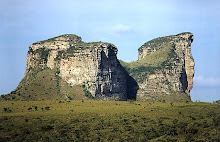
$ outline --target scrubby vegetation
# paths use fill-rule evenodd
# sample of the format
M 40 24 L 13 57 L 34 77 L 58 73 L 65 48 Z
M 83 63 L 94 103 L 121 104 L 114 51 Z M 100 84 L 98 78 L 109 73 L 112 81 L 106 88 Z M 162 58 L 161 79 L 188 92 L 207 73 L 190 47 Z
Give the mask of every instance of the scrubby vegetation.
M 170 43 L 171 42 L 173 37 L 171 36 L 167 36 L 165 37 L 161 37 L 153 39 L 147 42 L 138 49 L 140 51 L 142 51 L 144 47 L 149 47 L 153 48 L 160 47 L 167 43 Z
M 147 47 L 154 48 L 155 48 L 163 46 L 168 43 L 168 44 L 172 44 L 174 36 L 178 36 L 186 34 L 193 34 L 189 32 L 184 32 L 176 35 L 172 35 L 163 37 L 159 37 L 151 40 L 147 42 L 138 49 L 139 51 L 143 51 L 143 48 Z M 177 38 L 173 41 L 178 42 L 181 40 L 186 40 L 188 39 L 181 37 L 179 37 Z
M 126 71 L 138 82 L 143 82 L 144 80 L 145 78 L 146 80 L 147 75 L 152 74 L 156 73 L 155 72 L 155 70 L 160 69 L 161 69 L 160 67 L 144 66 L 140 66 L 136 68 L 133 68 L 125 67 Z
M 63 34 L 65 35 L 61 35 L 56 37 L 41 41 L 35 43 L 32 45 L 39 44 L 44 44 L 46 42 L 52 42 L 61 41 L 59 40 L 58 39 L 58 38 L 63 37 L 67 37 L 71 40 L 69 41 L 73 41 L 73 39 L 76 39 L 81 40 L 81 38 L 76 35 L 72 34 Z
M 123 62 L 121 59 L 120 62 L 122 65 L 126 70 L 137 82 L 142 83 L 147 76 L 154 73 L 159 70 L 162 71 L 162 69 L 168 69 L 172 67 L 173 66 L 172 61 L 172 59 L 176 58 L 176 54 L 174 50 L 175 50 L 175 45 L 170 43 L 168 44 L 164 44 L 163 42 L 157 46 L 162 46 L 158 51 L 146 56 L 142 59 L 134 62 L 129 63 Z M 155 42 L 154 44 L 156 44 Z
M 96 97 L 92 96 L 92 95 L 90 91 L 88 91 L 85 87 L 84 90 L 83 90 L 85 94 L 85 96 L 91 99 L 94 99 Z
M 188 103 L 144 102 L 129 101 L 125 102 L 109 101 L 91 101 L 86 100 L 82 101 L 29 101 L 13 101 L 0 102 L 1 109 L 0 112 L 0 141 L 150 141 L 154 142 L 171 141 L 186 141 L 209 142 L 216 142 L 220 141 L 220 107 L 218 104 L 202 103 Z M 7 112 L 8 108 L 12 111 Z
M 46 64 L 47 61 L 50 50 L 51 49 L 43 48 L 39 48 L 35 50 L 34 51 L 31 47 L 29 51 L 27 52 L 30 53 L 31 53 L 35 55 L 38 54 L 39 55 L 39 59 L 45 62 Z
M 7 95 L 1 95 L 0 100 L 36 100 L 34 101 L 41 100 L 65 100 L 63 99 L 77 100 L 86 99 L 85 92 L 83 91 L 83 87 L 81 87 L 77 85 L 71 86 L 61 79 L 57 74 L 55 69 L 51 70 L 52 69 L 46 69 L 42 71 L 35 73 L 35 77 L 32 77 L 28 79 L 24 78 L 16 89 L 16 90 Z

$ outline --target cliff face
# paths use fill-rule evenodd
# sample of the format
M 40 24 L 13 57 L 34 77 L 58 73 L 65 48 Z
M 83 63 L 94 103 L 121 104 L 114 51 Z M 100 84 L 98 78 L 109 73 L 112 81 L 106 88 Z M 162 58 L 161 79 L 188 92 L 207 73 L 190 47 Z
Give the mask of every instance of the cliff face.
M 45 90 L 40 92 L 42 93 L 41 99 L 49 99 L 43 96 L 49 94 L 48 89 L 46 86 L 51 84 L 55 84 L 54 98 L 71 98 L 76 99 L 78 96 L 71 94 L 74 93 L 70 91 L 72 87 L 81 87 L 85 96 L 80 99 L 89 98 L 96 98 L 100 100 L 121 100 L 134 99 L 135 95 L 128 92 L 129 88 L 127 87 L 129 86 L 128 82 L 132 79 L 125 70 L 120 64 L 116 56 L 117 52 L 117 48 L 112 44 L 100 42 L 86 43 L 81 41 L 81 38 L 75 35 L 64 35 L 47 40 L 35 43 L 29 47 L 27 62 L 27 66 L 24 78 L 14 93 L 23 95 L 22 99 L 28 99 L 28 94 L 30 99 L 34 98 L 39 99 L 39 90 Z M 51 73 L 53 77 L 48 80 L 55 81 L 50 83 L 43 85 L 36 90 L 31 88 L 36 88 L 36 79 L 42 78 L 42 81 L 39 81 L 39 86 L 45 79 L 46 73 L 43 79 L 39 74 L 46 71 Z M 26 90 L 23 90 L 25 85 Z M 37 95 L 35 98 L 33 94 Z M 69 88 L 65 88 L 68 86 Z
M 190 101 L 190 91 L 193 87 L 194 65 L 194 61 L 191 54 L 191 44 L 193 41 L 193 35 L 190 33 L 182 33 L 177 35 L 158 38 L 152 40 L 148 42 L 141 46 L 138 50 L 139 52 L 138 61 L 130 63 L 122 63 L 130 74 L 138 82 L 139 88 L 137 95 L 137 100 L 152 100 L 181 101 L 179 100 Z
M 99 100 L 124 100 L 131 99 L 155 101 L 190 101 L 190 91 L 193 85 L 194 67 L 194 61 L 191 54 L 191 44 L 193 40 L 193 35 L 190 33 L 182 33 L 177 35 L 157 38 L 150 41 L 141 46 L 138 50 L 139 53 L 138 60 L 134 62 L 128 63 L 121 61 L 119 62 L 117 58 L 117 49 L 113 44 L 101 42 L 94 42 L 86 43 L 81 40 L 81 38 L 75 35 L 64 35 L 53 38 L 47 40 L 34 43 L 29 48 L 25 75 L 16 90 L 11 92 L 11 94 L 3 97 L 4 99 L 27 100 L 60 99 L 78 99 L 95 98 Z

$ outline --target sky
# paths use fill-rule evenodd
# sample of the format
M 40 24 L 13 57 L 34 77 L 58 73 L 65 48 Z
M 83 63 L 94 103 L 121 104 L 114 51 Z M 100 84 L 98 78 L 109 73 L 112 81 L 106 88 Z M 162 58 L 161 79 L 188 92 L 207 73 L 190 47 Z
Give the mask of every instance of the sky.
M 194 86 L 191 92 L 191 97 L 193 101 L 211 102 L 220 99 L 220 8 L 220 1 L 216 0 L 119 0 L 61 0 L 6 0 L 1 2 L 0 7 L 0 94 L 5 94 L 9 93 L 15 89 L 23 77 L 25 72 L 28 48 L 32 43 L 64 34 L 75 34 L 81 37 L 83 41 L 87 42 L 96 41 L 110 42 L 116 45 L 118 49 L 118 58 L 128 62 L 137 60 L 138 54 L 138 48 L 146 42 L 154 38 L 170 35 L 174 35 L 183 32 L 190 32 L 194 34 L 194 40 L 191 47 L 193 56 L 195 61 L 195 67 Z

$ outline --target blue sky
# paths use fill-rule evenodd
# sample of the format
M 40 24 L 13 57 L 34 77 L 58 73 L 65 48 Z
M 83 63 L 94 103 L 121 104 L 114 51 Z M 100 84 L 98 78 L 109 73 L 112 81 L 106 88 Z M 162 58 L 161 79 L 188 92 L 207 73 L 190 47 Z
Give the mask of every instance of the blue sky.
M 220 2 L 217 0 L 132 0 L 95 0 L 91 1 L 87 0 L 58 0 L 9 0 L 1 2 L 0 9 L 0 75 L 0 94 L 5 94 L 14 90 L 23 77 L 25 72 L 28 47 L 34 42 L 47 39 L 56 36 L 69 33 L 80 35 L 85 42 L 96 41 L 102 41 L 114 43 L 118 48 L 118 58 L 128 62 L 136 60 L 138 55 L 137 49 L 146 42 L 154 38 L 168 35 L 172 35 L 187 31 L 194 33 L 194 41 L 192 45 L 192 53 L 195 60 L 195 71 L 194 86 L 191 92 L 193 101 L 202 101 L 209 102 L 220 99 L 220 31 Z

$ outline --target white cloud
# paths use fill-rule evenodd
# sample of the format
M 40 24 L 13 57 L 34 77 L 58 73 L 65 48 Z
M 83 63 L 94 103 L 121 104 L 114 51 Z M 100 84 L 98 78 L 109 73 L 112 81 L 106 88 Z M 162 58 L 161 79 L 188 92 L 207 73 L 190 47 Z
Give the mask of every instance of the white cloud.
M 195 76 L 194 79 L 194 83 L 196 86 L 200 86 L 213 87 L 220 87 L 220 78 L 209 77 L 199 76 Z
M 113 26 L 112 29 L 113 31 L 121 33 L 127 32 L 131 32 L 132 31 L 132 27 L 128 25 L 121 24 L 117 24 Z
M 107 41 L 109 42 L 112 41 L 108 39 L 112 39 L 114 42 L 114 40 L 123 36 L 123 37 L 127 36 L 127 37 L 135 33 L 134 29 L 131 26 L 123 24 L 116 24 L 114 25 L 100 26 L 96 28 L 93 29 L 93 32 L 96 37 L 95 41 L 96 40 Z

